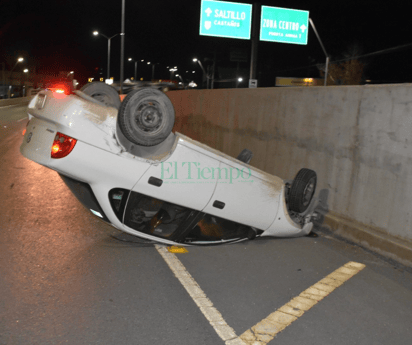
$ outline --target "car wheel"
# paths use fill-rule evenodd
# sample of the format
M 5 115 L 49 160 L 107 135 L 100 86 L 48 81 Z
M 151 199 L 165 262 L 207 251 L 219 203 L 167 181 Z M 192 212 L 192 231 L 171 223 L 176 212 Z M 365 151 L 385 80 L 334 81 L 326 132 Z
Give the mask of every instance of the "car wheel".
M 93 98 L 107 106 L 112 107 L 119 109 L 121 103 L 119 95 L 117 91 L 113 87 L 102 82 L 93 82 L 84 85 L 80 90 L 87 95 Z
M 154 146 L 164 141 L 170 133 L 174 125 L 175 118 L 175 114 L 173 106 L 169 98 L 162 92 L 153 88 L 142 88 L 133 91 L 128 94 L 123 101 L 119 110 L 118 117 L 118 124 L 124 136 L 134 144 L 146 146 Z
M 295 212 L 302 213 L 308 208 L 315 192 L 317 180 L 317 176 L 315 171 L 309 169 L 303 168 L 298 172 L 293 181 L 290 189 L 289 196 L 289 206 L 290 210 Z

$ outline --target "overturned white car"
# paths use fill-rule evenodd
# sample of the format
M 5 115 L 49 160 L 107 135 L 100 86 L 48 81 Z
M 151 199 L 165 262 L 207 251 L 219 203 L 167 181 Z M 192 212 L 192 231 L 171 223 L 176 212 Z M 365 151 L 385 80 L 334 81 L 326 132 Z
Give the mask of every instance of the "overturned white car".
M 246 149 L 236 159 L 191 139 L 184 135 L 172 132 L 175 114 L 172 104 L 166 94 L 154 88 L 142 88 L 131 91 L 122 102 L 114 89 L 104 83 L 90 83 L 79 91 L 69 91 L 57 87 L 41 91 L 31 101 L 28 107 L 29 120 L 20 151 L 27 158 L 56 171 L 82 204 L 95 215 L 120 230 L 145 239 L 174 245 L 211 244 L 225 243 L 254 238 L 258 236 L 293 237 L 309 234 L 313 226 L 311 220 L 315 206 L 316 173 L 308 169 L 301 169 L 293 180 L 286 181 L 248 165 L 253 154 Z

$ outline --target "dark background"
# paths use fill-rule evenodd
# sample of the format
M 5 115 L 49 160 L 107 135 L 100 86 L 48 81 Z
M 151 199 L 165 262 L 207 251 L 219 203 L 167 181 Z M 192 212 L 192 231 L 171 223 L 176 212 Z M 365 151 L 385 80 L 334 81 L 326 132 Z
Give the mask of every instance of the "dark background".
M 6 70 L 11 70 L 18 56 L 25 56 L 25 63 L 16 67 L 16 71 L 20 68 L 27 68 L 38 73 L 55 73 L 73 70 L 80 83 L 85 83 L 89 77 L 100 75 L 106 77 L 107 53 L 107 38 L 93 36 L 92 31 L 97 30 L 109 37 L 121 32 L 121 0 L 103 1 L 94 0 L 44 1 L 2 0 L 0 4 L 0 64 L 4 61 Z M 168 79 L 170 75 L 166 66 L 176 66 L 186 81 L 193 77 L 192 69 L 200 82 L 201 68 L 191 60 L 196 56 L 207 66 L 216 54 L 218 68 L 237 70 L 237 62 L 230 61 L 230 51 L 241 50 L 250 58 L 251 41 L 245 40 L 199 36 L 200 0 L 152 0 L 148 1 L 126 0 L 125 33 L 125 79 L 134 76 L 134 63 L 128 62 L 128 57 L 159 63 L 155 68 L 155 79 Z M 361 55 L 410 43 L 411 25 L 410 14 L 404 1 L 379 2 L 369 0 L 355 1 L 309 1 L 261 0 L 262 5 L 308 10 L 327 51 L 331 56 L 332 61 L 351 55 Z M 260 86 L 274 86 L 276 76 L 291 77 L 320 77 L 316 64 L 325 63 L 325 56 L 311 27 L 307 46 L 277 43 L 259 42 L 258 55 L 258 77 Z M 405 48 L 361 59 L 365 64 L 364 79 L 372 79 L 378 82 L 412 82 L 412 45 Z M 120 79 L 120 35 L 112 39 L 111 60 L 111 76 Z M 152 68 L 147 64 L 138 63 L 138 78 L 151 79 Z M 239 62 L 240 73 L 248 80 L 250 62 Z M 239 0 L 243 3 L 254 3 Z

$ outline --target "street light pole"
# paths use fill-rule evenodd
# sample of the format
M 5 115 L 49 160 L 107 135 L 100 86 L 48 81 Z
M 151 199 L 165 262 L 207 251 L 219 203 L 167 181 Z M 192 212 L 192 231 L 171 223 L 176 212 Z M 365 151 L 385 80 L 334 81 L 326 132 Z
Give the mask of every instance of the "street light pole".
M 177 70 L 177 66 L 173 67 L 175 68 L 171 68 L 169 69 L 170 73 L 170 80 L 172 81 L 174 76 L 174 72 L 178 71 Z
M 11 86 L 12 82 L 12 73 L 14 69 L 17 65 L 20 62 L 24 61 L 24 58 L 21 57 L 17 59 L 17 61 L 14 66 L 10 72 L 9 81 L 10 81 L 9 86 L 8 94 L 8 98 L 10 98 L 12 85 Z
M 137 60 L 132 59 L 134 58 L 128 58 L 128 61 L 132 61 L 134 60 L 134 79 L 136 82 L 137 78 Z
M 208 88 L 208 83 L 209 85 L 208 76 L 201 62 L 201 61 L 196 58 L 193 58 L 194 63 L 195 61 L 196 63 L 197 61 L 200 66 L 203 72 L 203 82 L 205 78 L 206 75 L 206 80 L 207 90 Z M 202 81 L 202 85 L 203 87 L 203 83 Z
M 158 63 L 152 63 L 152 80 L 153 82 L 154 78 L 155 65 L 160 64 Z
M 135 61 L 134 74 L 134 80 L 137 81 L 137 61 Z
M 28 81 L 28 74 L 29 70 L 27 68 L 23 71 L 26 75 L 26 79 L 23 83 L 23 97 L 27 96 L 26 95 L 26 84 Z
M 125 0 L 122 0 L 122 7 L 121 26 L 121 53 L 120 72 L 120 94 L 124 93 L 123 92 L 123 88 L 124 70 L 124 48 L 125 42 L 124 38 L 125 34 Z
M 100 35 L 104 37 L 108 40 L 108 50 L 107 67 L 107 79 L 110 79 L 110 64 L 111 46 L 111 39 L 120 34 L 116 34 L 110 37 L 108 37 L 105 35 L 97 31 L 94 31 L 93 33 L 95 36 Z
M 110 79 L 110 57 L 111 53 L 110 55 L 111 49 L 111 38 L 108 38 L 108 50 L 107 67 L 107 78 L 105 79 Z

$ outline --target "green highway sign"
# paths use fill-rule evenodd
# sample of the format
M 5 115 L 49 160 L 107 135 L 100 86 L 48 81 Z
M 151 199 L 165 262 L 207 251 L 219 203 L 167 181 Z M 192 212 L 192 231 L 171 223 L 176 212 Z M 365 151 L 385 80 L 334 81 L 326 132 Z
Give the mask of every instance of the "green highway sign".
M 200 35 L 244 39 L 250 39 L 252 10 L 252 5 L 222 1 L 202 0 L 201 4 L 200 27 Z
M 307 11 L 274 7 L 262 6 L 261 14 L 260 33 L 260 40 L 263 41 L 280 42 L 285 43 L 306 45 L 307 41 L 309 24 L 309 12 Z

